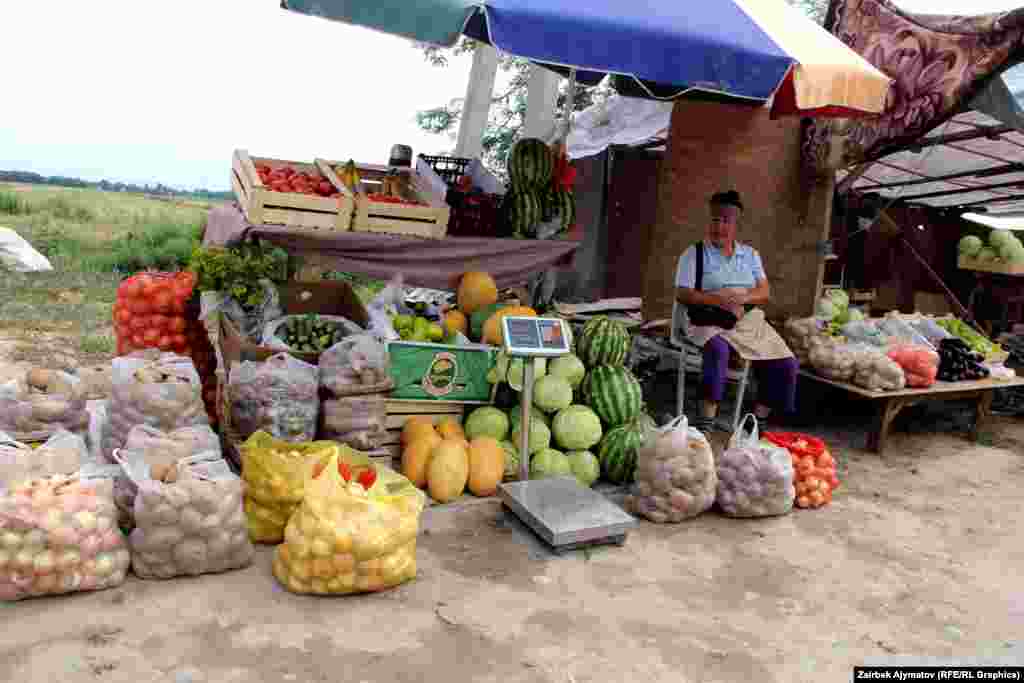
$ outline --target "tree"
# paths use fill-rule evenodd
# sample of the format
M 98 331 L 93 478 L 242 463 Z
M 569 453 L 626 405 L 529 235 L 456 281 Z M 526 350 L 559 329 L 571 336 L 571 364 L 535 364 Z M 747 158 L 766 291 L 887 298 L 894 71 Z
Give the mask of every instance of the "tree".
M 505 164 L 509 150 L 517 138 L 525 116 L 527 100 L 527 87 L 530 65 L 526 59 L 503 55 L 499 63 L 499 70 L 510 76 L 507 87 L 493 93 L 490 115 L 483 137 L 483 163 L 502 180 L 506 177 Z M 463 98 L 457 98 L 445 105 L 417 112 L 417 123 L 424 131 L 451 136 L 457 131 L 462 111 Z M 416 48 L 423 51 L 426 60 L 435 66 L 446 67 L 450 56 L 470 55 L 477 45 L 475 41 L 463 36 L 453 48 L 447 49 L 419 44 Z M 594 87 L 578 87 L 573 109 L 576 113 L 611 94 L 611 89 L 602 84 Z M 799 8 L 820 24 L 824 19 L 830 0 L 786 0 Z M 557 111 L 562 112 L 568 90 L 568 79 L 562 79 L 557 104 Z

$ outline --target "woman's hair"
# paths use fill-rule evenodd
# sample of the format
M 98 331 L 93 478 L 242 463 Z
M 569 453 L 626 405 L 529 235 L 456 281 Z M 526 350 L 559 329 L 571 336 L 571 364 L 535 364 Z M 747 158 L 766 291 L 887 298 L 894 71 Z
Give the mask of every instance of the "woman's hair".
M 709 202 L 713 206 L 733 206 L 743 211 L 744 207 L 738 192 L 733 190 L 723 192 L 719 192 L 712 195 Z

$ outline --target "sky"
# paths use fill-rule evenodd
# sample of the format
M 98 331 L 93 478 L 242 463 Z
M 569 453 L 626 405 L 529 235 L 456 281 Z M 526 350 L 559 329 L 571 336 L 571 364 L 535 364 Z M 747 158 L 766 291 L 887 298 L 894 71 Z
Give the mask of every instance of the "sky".
M 139 183 L 162 183 L 177 187 L 228 190 L 232 150 L 242 147 L 254 155 L 299 160 L 319 157 L 385 163 L 392 144 L 408 144 L 417 153 L 435 154 L 455 148 L 452 138 L 425 133 L 415 125 L 415 112 L 464 96 L 471 59 L 456 58 L 445 69 L 429 65 L 409 41 L 365 29 L 282 11 L 277 0 L 50 0 L 43 2 L 0 0 L 0 24 L 4 29 L 4 99 L 0 100 L 0 169 Z M 908 12 L 963 13 L 966 0 L 898 0 Z M 1009 10 L 1024 0 L 969 0 L 972 13 Z
M 0 21 L 4 37 L 4 94 L 0 99 L 0 169 L 139 183 L 162 183 L 177 187 L 229 190 L 231 154 L 240 147 L 255 155 L 298 160 L 330 158 L 385 164 L 392 144 L 409 144 L 415 153 L 432 154 L 455 148 L 449 136 L 424 133 L 415 125 L 415 113 L 465 95 L 471 59 L 462 58 L 441 69 L 427 63 L 411 41 L 279 9 L 279 0 L 50 0 L 43 2 L 0 0 Z

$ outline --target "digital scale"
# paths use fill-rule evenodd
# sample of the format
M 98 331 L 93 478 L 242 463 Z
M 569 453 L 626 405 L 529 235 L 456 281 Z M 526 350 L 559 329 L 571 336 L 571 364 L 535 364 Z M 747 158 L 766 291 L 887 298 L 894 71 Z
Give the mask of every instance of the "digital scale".
M 535 364 L 524 361 L 523 389 L 521 393 L 520 441 L 518 445 L 520 456 L 520 481 L 501 483 L 498 492 L 506 508 L 557 552 L 610 543 L 623 544 L 629 531 L 638 525 L 635 518 L 597 492 L 582 486 L 572 477 L 559 477 L 530 480 L 529 433 Z M 570 333 L 563 319 L 507 316 L 502 319 L 505 352 L 511 357 L 529 359 L 540 357 L 551 358 L 570 354 Z

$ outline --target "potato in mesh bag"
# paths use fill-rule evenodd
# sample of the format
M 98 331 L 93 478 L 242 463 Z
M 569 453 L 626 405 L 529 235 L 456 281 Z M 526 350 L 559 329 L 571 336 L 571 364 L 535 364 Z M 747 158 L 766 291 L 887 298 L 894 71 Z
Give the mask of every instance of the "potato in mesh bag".
M 331 595 L 381 591 L 398 585 L 416 577 L 416 539 L 426 496 L 407 479 L 389 468 L 372 465 L 364 455 L 343 447 L 341 452 L 320 460 L 309 472 L 303 502 L 290 520 L 285 532 L 285 542 L 274 551 L 273 572 L 278 581 L 290 591 L 305 594 Z
M 794 469 L 789 451 L 759 438 L 756 416 L 748 413 L 731 438 L 728 447 L 717 461 L 718 484 L 716 498 L 717 504 L 724 514 L 735 517 L 757 517 L 783 515 L 791 511 L 795 500 Z M 749 418 L 755 422 L 749 435 L 744 428 Z
M 625 500 L 626 510 L 657 523 L 677 523 L 700 514 L 710 508 L 714 502 L 717 485 L 717 477 L 712 449 L 705 437 L 697 430 L 689 427 L 685 416 L 680 416 L 663 427 L 649 430 L 644 445 L 638 450 L 635 483 Z
M 293 442 L 306 442 L 315 439 L 319 406 L 318 383 L 318 368 L 284 353 L 280 353 L 262 362 L 243 361 L 232 366 L 227 390 L 230 406 L 232 426 L 243 439 L 261 430 L 277 438 Z
M 250 537 L 253 542 L 275 544 L 283 540 L 285 527 L 296 508 L 303 499 L 306 473 L 318 458 L 340 452 L 341 445 L 331 441 L 313 441 L 305 443 L 294 443 L 278 439 L 263 431 L 257 431 L 240 446 L 243 477 L 245 483 L 244 502 L 244 513 Z

